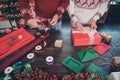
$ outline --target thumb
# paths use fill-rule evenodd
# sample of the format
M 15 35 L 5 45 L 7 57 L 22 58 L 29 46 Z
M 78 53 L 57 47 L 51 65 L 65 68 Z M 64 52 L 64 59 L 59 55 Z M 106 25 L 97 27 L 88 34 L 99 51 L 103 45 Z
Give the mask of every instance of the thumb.
M 34 20 L 37 22 L 42 22 L 40 20 L 36 19 Z

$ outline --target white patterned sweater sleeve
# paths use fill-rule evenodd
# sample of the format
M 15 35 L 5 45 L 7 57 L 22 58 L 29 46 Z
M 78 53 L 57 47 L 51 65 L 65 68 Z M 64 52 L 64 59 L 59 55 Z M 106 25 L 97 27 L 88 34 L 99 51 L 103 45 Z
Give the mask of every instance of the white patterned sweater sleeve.
M 101 2 L 99 6 L 99 9 L 93 18 L 95 21 L 99 20 L 101 16 L 102 17 L 103 16 L 106 11 L 107 13 L 108 8 L 109 0 L 101 0 Z
M 74 25 L 76 21 L 77 23 L 78 20 L 75 14 L 75 8 L 74 10 L 75 7 L 74 0 L 70 0 L 70 1 L 69 5 L 67 9 L 69 16 L 71 20 L 72 27 L 76 26 Z
M 75 23 L 78 22 L 80 22 L 82 24 L 89 24 L 89 23 L 92 18 L 96 21 L 99 19 L 100 19 L 101 16 L 103 16 L 103 14 L 107 11 L 108 7 L 107 8 L 109 1 L 109 0 L 70 0 L 70 3 L 67 9 L 69 15 L 71 20 L 72 27 L 75 27 Z

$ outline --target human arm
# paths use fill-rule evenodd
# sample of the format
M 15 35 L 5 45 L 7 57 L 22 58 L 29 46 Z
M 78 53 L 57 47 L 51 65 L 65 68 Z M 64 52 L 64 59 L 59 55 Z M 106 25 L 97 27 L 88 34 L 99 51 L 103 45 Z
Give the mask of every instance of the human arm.
M 83 30 L 83 26 L 82 25 L 77 18 L 75 14 L 75 5 L 74 0 L 70 0 L 70 3 L 67 9 L 69 16 L 71 20 L 72 26 L 76 28 L 78 30 L 82 31 Z
M 69 3 L 69 0 L 61 0 L 60 6 L 57 8 L 56 12 L 53 17 L 51 21 L 50 22 L 51 25 L 54 25 L 61 20 L 62 16 L 62 15 L 66 9 Z
M 107 13 L 108 7 L 108 5 L 110 0 L 101 0 L 99 6 L 99 8 L 97 12 L 90 21 L 90 25 L 91 29 L 97 29 L 97 23 L 96 25 L 97 20 L 98 20 L 103 16 L 106 11 Z
M 108 7 L 108 5 L 110 0 L 101 0 L 99 7 L 99 9 L 95 15 L 94 15 L 93 19 L 96 21 L 100 19 L 100 17 L 102 17 L 103 16 L 106 11 L 107 13 Z

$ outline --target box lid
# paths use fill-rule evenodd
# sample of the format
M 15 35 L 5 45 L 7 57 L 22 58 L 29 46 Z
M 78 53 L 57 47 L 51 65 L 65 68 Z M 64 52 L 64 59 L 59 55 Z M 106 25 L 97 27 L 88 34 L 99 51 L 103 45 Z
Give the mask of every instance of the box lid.
M 63 64 L 67 67 L 73 71 L 77 73 L 82 72 L 80 71 L 84 68 L 84 64 L 81 63 L 75 59 L 69 56 L 68 56 L 62 61 L 62 65 Z
M 85 51 L 81 51 L 77 53 L 78 56 L 82 62 L 86 62 L 87 61 L 92 60 L 99 57 L 99 56 L 93 49 L 89 49 Z

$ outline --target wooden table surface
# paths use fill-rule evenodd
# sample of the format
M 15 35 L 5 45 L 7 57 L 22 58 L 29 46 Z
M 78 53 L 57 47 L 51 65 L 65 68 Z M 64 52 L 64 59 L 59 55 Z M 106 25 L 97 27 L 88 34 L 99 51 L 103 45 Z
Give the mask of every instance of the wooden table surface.
M 49 43 L 45 48 L 40 51 L 36 52 L 35 49 L 31 50 L 30 52 L 36 53 L 35 54 L 35 55 L 33 59 L 27 59 L 25 54 L 25 56 L 24 56 L 20 59 L 15 62 L 19 62 L 18 61 L 26 62 L 26 61 L 30 63 L 33 69 L 37 67 L 38 68 L 42 69 L 44 71 L 48 71 L 46 72 L 56 74 L 59 78 L 59 79 L 65 75 L 68 74 L 72 73 L 72 71 L 66 67 L 60 62 L 64 61 L 62 60 L 68 56 L 70 56 L 81 62 L 76 53 L 79 51 L 86 50 L 89 48 L 93 48 L 93 46 L 76 47 L 74 47 L 72 42 L 71 35 L 71 28 L 70 23 L 66 22 L 64 22 L 61 31 L 56 31 L 50 32 L 50 36 L 47 39 L 47 40 Z M 85 64 L 85 68 L 81 71 L 83 72 L 85 71 L 89 64 L 93 63 L 100 67 L 102 69 L 109 73 L 112 71 L 116 71 L 112 66 L 108 64 L 107 64 L 100 66 L 101 64 L 106 63 L 110 63 L 111 65 L 112 59 L 112 57 L 115 56 L 120 56 L 120 41 L 119 43 L 120 38 L 119 33 L 120 35 L 120 25 L 118 24 L 112 24 L 108 23 L 110 24 L 99 25 L 98 29 L 96 29 L 100 32 L 105 32 L 111 35 L 112 36 L 112 40 L 111 41 L 108 45 L 112 46 L 111 47 L 104 55 L 100 56 L 101 57 L 84 63 L 82 64 Z M 60 39 L 63 40 L 63 44 L 62 48 L 58 48 L 54 47 L 54 43 L 56 39 Z M 47 56 L 53 56 L 54 60 L 54 64 L 50 65 L 47 65 L 45 60 Z M 4 61 L 6 61 L 8 57 L 4 59 L 5 60 L 0 61 L 0 64 L 4 63 Z M 30 33 L 32 31 L 31 29 Z M 114 54 L 111 53 L 113 52 Z

